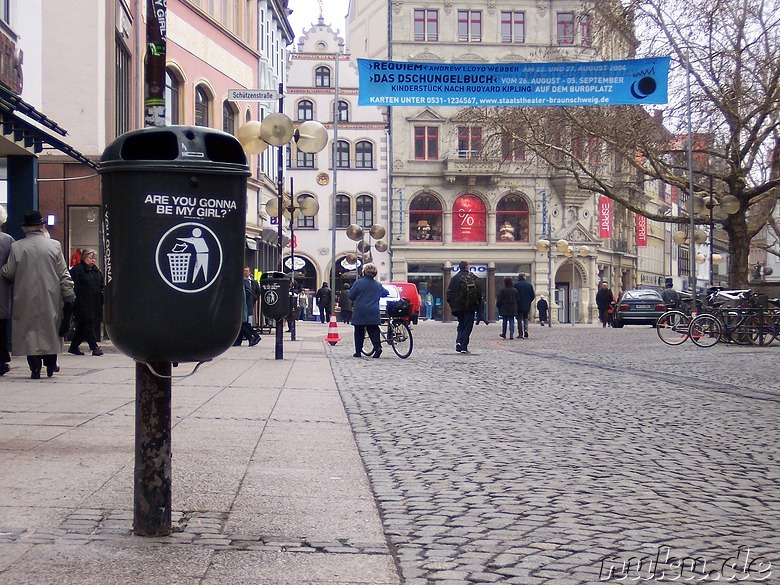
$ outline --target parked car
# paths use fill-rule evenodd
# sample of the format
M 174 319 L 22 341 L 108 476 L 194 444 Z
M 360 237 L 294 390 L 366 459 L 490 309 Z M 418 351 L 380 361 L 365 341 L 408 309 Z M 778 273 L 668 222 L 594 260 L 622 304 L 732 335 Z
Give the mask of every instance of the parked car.
M 659 316 L 666 311 L 666 306 L 659 292 L 652 289 L 632 289 L 624 292 L 618 300 L 613 316 L 613 327 L 620 328 L 627 324 L 640 324 L 655 325 Z
M 409 300 L 411 305 L 411 313 L 409 319 L 413 324 L 417 324 L 419 318 L 420 308 L 420 297 L 415 283 L 401 282 L 382 283 L 389 293 L 389 296 L 380 299 L 380 312 L 383 318 L 386 314 L 386 303 L 389 301 L 396 301 L 401 298 L 405 298 Z

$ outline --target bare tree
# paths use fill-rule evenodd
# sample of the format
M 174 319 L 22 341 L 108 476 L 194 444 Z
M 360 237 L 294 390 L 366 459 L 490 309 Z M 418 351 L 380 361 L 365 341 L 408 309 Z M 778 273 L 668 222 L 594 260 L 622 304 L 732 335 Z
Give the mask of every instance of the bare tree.
M 609 2 L 595 9 L 603 27 L 623 27 L 627 21 L 635 23 L 641 56 L 671 56 L 670 99 L 663 111 L 651 112 L 640 106 L 617 107 L 468 109 L 459 116 L 482 126 L 486 135 L 499 138 L 512 137 L 525 145 L 527 151 L 549 168 L 552 177 L 567 176 L 581 189 L 601 194 L 653 220 L 683 224 L 690 222 L 688 217 L 668 217 L 651 210 L 641 188 L 644 180 L 656 180 L 689 192 L 689 171 L 686 153 L 688 112 L 693 129 L 693 190 L 696 197 L 712 195 L 717 202 L 733 196 L 739 204 L 735 213 L 720 219 L 729 241 L 729 283 L 733 286 L 747 286 L 749 274 L 748 257 L 751 239 L 767 224 L 778 196 L 780 169 L 780 0 L 635 0 L 628 6 Z M 686 87 L 692 96 L 688 104 Z

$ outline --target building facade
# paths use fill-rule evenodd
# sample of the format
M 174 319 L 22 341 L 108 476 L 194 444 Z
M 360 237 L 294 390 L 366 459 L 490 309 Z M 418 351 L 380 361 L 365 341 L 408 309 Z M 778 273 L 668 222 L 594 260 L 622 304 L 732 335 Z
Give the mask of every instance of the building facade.
M 527 273 L 538 294 L 552 295 L 552 321 L 567 322 L 592 321 L 596 313 L 595 296 L 600 280 L 606 280 L 615 291 L 642 284 L 638 270 L 637 229 L 635 216 L 617 204 L 609 204 L 609 234 L 600 229 L 603 211 L 598 197 L 577 187 L 573 179 L 526 154 L 519 144 L 501 144 L 492 156 L 483 150 L 490 139 L 479 127 L 457 123 L 458 108 L 389 107 L 391 146 L 390 205 L 394 278 L 416 282 L 419 288 L 433 291 L 443 318 L 450 318 L 443 298 L 453 270 L 461 259 L 468 260 L 482 282 L 487 298 L 491 300 L 504 277 Z M 356 57 L 442 63 L 486 63 L 615 59 L 632 57 L 635 45 L 630 21 L 617 28 L 591 4 L 564 0 L 546 3 L 491 2 L 486 5 L 451 2 L 433 6 L 424 3 L 351 0 L 347 28 L 351 51 Z M 643 274 L 651 274 L 656 287 L 663 253 L 662 232 L 651 225 Z M 598 166 L 605 176 L 628 174 L 601 144 L 589 143 L 588 163 Z M 553 242 L 549 254 L 536 249 L 541 238 Z M 489 302 L 488 314 L 494 318 L 494 303 Z M 567 245 L 560 250 L 555 244 L 563 239 Z M 636 179 L 623 181 L 636 186 Z
M 298 215 L 294 219 L 295 263 L 296 281 L 311 292 L 325 280 L 337 291 L 346 283 L 354 282 L 360 264 L 372 260 L 379 269 L 378 280 L 387 281 L 393 279 L 391 255 L 386 249 L 389 238 L 393 238 L 388 213 L 387 121 L 379 107 L 358 106 L 358 77 L 356 63 L 345 50 L 344 42 L 320 16 L 318 22 L 305 31 L 289 55 L 285 109 L 297 125 L 312 119 L 322 123 L 328 131 L 328 144 L 321 152 L 312 154 L 301 151 L 292 143 L 287 160 L 288 173 L 293 180 L 293 196 L 298 203 L 304 198 L 313 198 L 319 203 L 319 212 L 313 217 Z M 363 239 L 356 242 L 348 237 L 350 225 L 362 227 Z M 289 244 L 285 249 L 285 272 L 292 269 Z M 364 253 L 359 247 L 363 245 L 370 248 Z

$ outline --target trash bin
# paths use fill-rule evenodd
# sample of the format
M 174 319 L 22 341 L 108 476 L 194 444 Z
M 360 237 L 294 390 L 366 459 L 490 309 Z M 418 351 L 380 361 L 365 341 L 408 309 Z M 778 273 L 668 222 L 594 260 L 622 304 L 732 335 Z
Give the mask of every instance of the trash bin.
M 112 342 L 120 351 L 137 360 L 178 362 L 206 360 L 222 353 L 236 340 L 241 323 L 241 306 L 244 301 L 243 275 L 246 217 L 246 183 L 250 173 L 244 152 L 237 139 L 228 134 L 204 127 L 170 126 L 150 128 L 129 132 L 117 138 L 103 153 L 99 169 L 102 181 L 105 293 L 105 325 Z
M 282 272 L 268 272 L 262 274 L 260 280 L 260 284 L 262 308 L 263 315 L 268 318 L 277 319 L 283 319 L 287 318 L 289 311 L 289 302 L 290 278 Z

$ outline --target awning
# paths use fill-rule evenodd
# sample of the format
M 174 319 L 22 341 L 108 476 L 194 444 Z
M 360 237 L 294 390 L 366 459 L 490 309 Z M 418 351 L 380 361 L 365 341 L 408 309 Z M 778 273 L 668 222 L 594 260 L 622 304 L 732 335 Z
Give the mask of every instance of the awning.
M 99 168 L 98 164 L 73 148 L 56 135 L 64 137 L 68 134 L 61 126 L 11 91 L 0 85 L 0 130 L 5 138 L 23 153 L 24 151 L 34 154 L 39 154 L 45 148 L 53 148 L 95 169 Z M 12 148 L 1 153 L 6 155 L 14 153 Z

